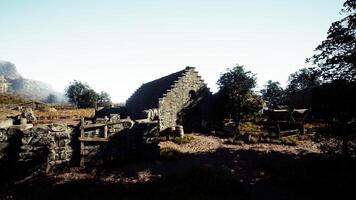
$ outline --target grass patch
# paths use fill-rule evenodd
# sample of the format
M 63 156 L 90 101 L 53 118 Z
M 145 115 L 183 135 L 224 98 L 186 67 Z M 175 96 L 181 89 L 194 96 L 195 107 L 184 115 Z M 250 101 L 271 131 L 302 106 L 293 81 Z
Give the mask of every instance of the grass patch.
M 240 140 L 233 138 L 229 138 L 225 143 L 225 144 L 234 145 L 242 145 L 246 143 L 242 140 Z
M 0 100 L 1 104 L 19 104 L 24 103 L 30 100 L 20 95 L 8 93 L 2 93 L 4 94 L 0 94 Z
M 195 139 L 194 138 L 193 136 L 185 135 L 182 137 L 175 137 L 172 141 L 177 144 L 186 144 L 191 142 Z
M 228 139 L 225 143 L 226 144 L 236 145 L 251 144 L 261 143 L 276 144 L 281 145 L 296 146 L 298 141 L 298 140 L 297 136 L 291 136 L 280 138 L 281 139 L 265 136 L 260 136 L 245 134 L 239 136 Z

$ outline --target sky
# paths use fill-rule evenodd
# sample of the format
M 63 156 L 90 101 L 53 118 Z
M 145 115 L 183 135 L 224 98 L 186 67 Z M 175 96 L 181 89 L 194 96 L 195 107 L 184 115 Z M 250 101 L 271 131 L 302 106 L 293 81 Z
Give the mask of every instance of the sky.
M 49 83 L 59 92 L 63 92 L 65 87 L 73 80 L 86 82 L 97 91 L 107 91 L 115 102 L 123 102 L 142 84 L 183 69 L 187 66 L 194 66 L 214 93 L 218 90 L 216 83 L 219 77 L 227 68 L 231 68 L 239 64 L 245 66 L 246 70 L 256 73 L 258 81 L 258 88 L 263 87 L 267 80 L 279 81 L 284 87 L 290 74 L 306 66 L 305 59 L 313 55 L 315 47 L 323 41 L 332 22 L 341 19 L 342 0 L 171 0 L 12 0 L 0 0 L 0 60 L 10 61 L 16 65 L 19 72 L 25 77 Z

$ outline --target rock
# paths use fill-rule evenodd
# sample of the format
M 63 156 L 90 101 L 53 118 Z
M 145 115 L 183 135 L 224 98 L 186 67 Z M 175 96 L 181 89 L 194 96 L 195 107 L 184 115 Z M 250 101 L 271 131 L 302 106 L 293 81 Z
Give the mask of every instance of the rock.
M 0 130 L 0 142 L 4 142 L 7 141 L 7 135 L 6 130 Z
M 179 126 L 181 125 L 177 126 L 176 127 L 176 128 L 175 134 L 176 132 L 175 136 L 176 135 L 179 137 L 184 137 L 184 130 L 183 126 Z
M 11 119 L 0 119 L 0 129 L 5 129 L 11 127 L 13 124 L 13 120 Z
M 65 124 L 54 124 L 50 125 L 50 130 L 54 132 L 63 132 L 67 131 L 67 125 Z

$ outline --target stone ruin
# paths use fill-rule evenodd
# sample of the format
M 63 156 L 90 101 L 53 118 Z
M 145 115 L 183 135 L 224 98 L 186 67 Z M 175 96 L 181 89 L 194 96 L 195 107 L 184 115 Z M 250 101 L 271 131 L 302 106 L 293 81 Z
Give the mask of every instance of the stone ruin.
M 0 170 L 1 176 L 7 176 L 10 174 L 19 174 L 46 173 L 71 166 L 97 165 L 106 162 L 112 162 L 138 159 L 143 160 L 156 159 L 159 155 L 159 133 L 157 127 L 157 123 L 139 123 L 134 121 L 129 118 L 121 119 L 119 115 L 112 114 L 110 117 L 89 119 L 82 118 L 81 123 L 76 126 L 71 126 L 64 124 L 42 124 L 35 125 L 27 122 L 25 111 L 30 111 L 27 109 L 14 115 L 0 119 Z M 21 118 L 21 124 L 17 124 L 17 118 Z
M 183 70 L 142 85 L 126 102 L 126 107 L 129 114 L 134 119 L 146 118 L 151 121 L 157 120 L 158 122 L 160 132 L 175 130 L 177 128 L 181 129 L 181 126 L 192 131 L 195 129 L 208 129 L 210 110 L 209 100 L 212 94 L 207 86 L 197 72 L 194 67 L 187 67 Z M 196 127 L 189 127 L 192 123 Z
M 13 111 L 18 114 L 6 115 L 2 119 L 0 111 L 0 172 L 4 174 L 14 174 L 29 172 L 48 172 L 70 166 L 79 166 L 96 165 L 109 162 L 119 162 L 133 160 L 151 160 L 159 157 L 159 146 L 160 134 L 166 131 L 175 132 L 179 136 L 184 136 L 184 129 L 189 128 L 188 124 L 195 124 L 200 127 L 206 127 L 209 120 L 209 99 L 211 93 L 204 82 L 193 67 L 188 67 L 183 70 L 167 76 L 145 84 L 134 93 L 127 102 L 125 107 L 97 110 L 95 118 L 89 119 L 81 118 L 79 125 L 53 124 L 34 125 L 36 119 L 30 107 L 20 107 Z

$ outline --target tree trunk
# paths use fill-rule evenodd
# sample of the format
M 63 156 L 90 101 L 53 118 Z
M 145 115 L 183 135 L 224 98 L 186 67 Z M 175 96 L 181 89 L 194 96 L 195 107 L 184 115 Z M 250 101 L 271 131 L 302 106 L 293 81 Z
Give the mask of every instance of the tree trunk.
M 240 135 L 240 129 L 241 113 L 241 100 L 239 96 L 237 100 L 236 110 L 235 127 L 235 133 L 236 135 Z
M 349 147 L 348 129 L 348 125 L 347 122 L 343 121 L 342 122 L 341 126 L 342 142 L 342 153 L 345 158 L 348 158 L 350 156 Z

